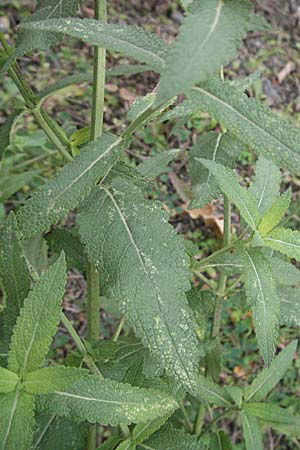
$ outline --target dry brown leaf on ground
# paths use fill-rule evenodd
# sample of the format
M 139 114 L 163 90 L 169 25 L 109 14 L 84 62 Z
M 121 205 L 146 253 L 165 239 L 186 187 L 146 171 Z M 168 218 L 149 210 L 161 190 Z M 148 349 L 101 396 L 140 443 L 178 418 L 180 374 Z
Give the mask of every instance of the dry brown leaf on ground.
M 289 61 L 278 74 L 277 77 L 279 84 L 281 84 L 287 76 L 291 74 L 296 68 L 296 64 L 294 62 L 290 61 Z

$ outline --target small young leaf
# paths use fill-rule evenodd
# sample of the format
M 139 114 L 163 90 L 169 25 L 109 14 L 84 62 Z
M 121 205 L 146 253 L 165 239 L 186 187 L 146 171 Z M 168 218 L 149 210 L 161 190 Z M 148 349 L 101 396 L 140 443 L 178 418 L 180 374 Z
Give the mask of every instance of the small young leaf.
M 163 41 L 156 36 L 140 28 L 114 24 L 109 24 L 91 19 L 76 19 L 53 19 L 36 22 L 25 23 L 21 28 L 30 31 L 51 32 L 68 35 L 97 46 L 104 47 L 124 54 L 137 60 L 145 63 L 152 68 L 159 72 L 163 66 L 165 57 L 168 47 Z
M 257 153 L 262 155 L 289 169 L 291 173 L 300 174 L 300 130 L 294 127 L 291 123 L 277 115 L 257 100 L 249 97 L 243 94 L 228 82 L 223 82 L 219 79 L 215 78 L 201 84 L 201 86 L 192 88 L 189 97 L 194 103 L 196 107 L 201 106 L 202 109 L 209 112 L 215 119 L 221 121 L 224 126 L 233 134 L 243 142 L 252 147 Z
M 167 54 L 166 65 L 162 73 L 159 88 L 157 102 L 162 103 L 168 99 L 186 91 L 196 83 L 204 80 L 211 74 L 227 63 L 235 56 L 236 50 L 239 46 L 248 29 L 251 5 L 248 1 L 233 0 L 227 3 L 222 0 L 194 0 L 189 8 L 177 38 Z
M 250 386 L 246 387 L 245 392 L 245 401 L 259 401 L 263 400 L 266 396 L 277 384 L 282 378 L 289 367 L 290 367 L 297 348 L 297 340 L 294 340 L 277 355 L 274 359 L 270 367 L 266 369 L 263 369 L 261 373 L 256 377 Z
M 55 333 L 60 320 L 61 304 L 63 294 L 66 281 L 66 277 L 64 256 L 62 255 L 55 264 L 49 268 L 49 270 L 41 276 L 39 281 L 34 286 L 26 300 L 19 316 L 13 332 L 12 340 L 9 355 L 9 370 L 10 370 L 23 376 L 27 373 L 37 369 L 43 361 L 47 352 L 52 339 L 53 334 Z
M 97 422 L 106 425 L 117 425 L 121 423 L 125 424 L 145 422 L 164 415 L 175 410 L 178 406 L 175 400 L 167 394 L 150 389 L 141 389 L 107 379 L 101 379 L 96 376 L 90 376 L 83 379 L 68 389 L 63 391 L 57 391 L 52 394 L 49 394 L 41 399 L 42 408 L 53 414 L 63 415 L 76 421 L 87 421 L 93 423 Z
M 2 367 L 0 367 L 0 394 L 3 393 L 7 393 L 15 390 L 17 384 L 19 380 L 19 379 L 18 375 Z
M 223 166 L 212 161 L 200 158 L 194 158 L 206 167 L 212 174 L 221 190 L 238 208 L 243 218 L 251 228 L 253 230 L 255 230 L 260 220 L 260 216 L 254 199 L 248 190 L 240 186 L 236 177 L 232 171 L 226 167 Z
M 256 164 L 255 176 L 250 185 L 249 189 L 252 195 L 256 200 L 258 209 L 261 214 L 264 215 L 269 207 L 275 200 L 279 196 L 281 177 L 281 173 L 278 167 L 274 163 L 273 161 L 267 159 L 260 155 Z
M 144 443 L 145 448 L 159 450 L 206 450 L 209 448 L 204 444 L 198 440 L 196 436 L 186 433 L 178 429 L 172 428 L 171 426 L 167 426 L 160 430 L 153 435 L 146 441 Z
M 19 390 L 5 394 L 0 394 L 0 450 L 27 450 L 30 446 L 32 439 L 32 431 L 34 423 L 34 416 L 33 412 L 34 406 L 34 397 Z
M 246 268 L 245 273 L 246 280 L 245 287 L 248 300 L 253 309 L 253 317 L 258 344 L 263 358 L 268 367 L 271 363 L 275 350 L 278 333 L 280 308 L 280 299 L 276 290 L 276 285 L 270 265 L 268 261 L 262 253 L 255 249 L 245 251 L 245 264 Z
M 243 393 L 242 389 L 237 386 L 225 386 L 225 389 L 230 396 L 239 407 L 241 406 L 243 398 Z
M 299 261 L 300 261 L 300 231 L 294 231 L 290 229 L 282 228 L 276 228 L 267 235 L 264 239 L 265 244 L 269 247 L 286 255 Z
M 86 450 L 86 440 L 88 428 L 87 424 L 78 424 L 64 417 L 58 417 L 54 415 L 51 416 L 46 414 L 39 414 L 36 418 L 36 424 L 32 447 L 32 450 L 76 450 Z
M 275 228 L 283 217 L 285 213 L 289 206 L 291 199 L 291 193 L 290 189 L 283 194 L 279 197 L 275 199 L 266 212 L 261 221 L 259 225 L 258 230 L 261 235 L 265 235 Z
M 2 285 L 6 295 L 6 306 L 3 312 L 3 330 L 1 330 L 1 345 L 3 352 L 8 352 L 9 345 L 13 328 L 15 324 L 21 308 L 30 288 L 30 279 L 29 272 L 22 250 L 21 239 L 15 215 L 11 212 L 6 221 L 3 229 L 0 234 L 0 277 L 2 281 Z
M 193 198 L 189 205 L 190 209 L 203 207 L 213 199 L 221 192 L 215 179 L 212 175 L 211 172 L 195 159 L 200 157 L 227 166 L 231 167 L 233 162 L 239 155 L 242 149 L 242 144 L 235 138 L 229 134 L 219 134 L 214 132 L 210 132 L 199 136 L 196 143 L 192 148 L 190 152 L 189 167 L 189 174 L 191 178 L 193 188 L 192 189 Z
M 259 424 L 256 418 L 244 412 L 241 412 L 243 432 L 246 446 L 246 450 L 263 450 L 263 441 L 262 434 L 260 429 Z
M 198 360 L 200 356 L 199 344 L 194 333 L 195 326 L 192 314 L 185 296 L 190 287 L 187 265 L 188 261 L 184 251 L 184 244 L 168 223 L 168 219 L 161 209 L 158 203 L 144 200 L 142 192 L 126 180 L 119 178 L 114 180 L 112 188 L 98 187 L 94 190 L 81 209 L 77 219 L 82 242 L 86 245 L 86 250 L 89 257 L 96 265 L 102 275 L 102 289 L 105 296 L 117 299 L 122 308 L 126 313 L 126 318 L 144 344 L 157 359 L 170 376 L 177 378 L 191 391 L 195 385 L 198 371 Z M 128 274 L 128 267 L 131 267 L 130 278 Z
M 232 405 L 232 400 L 226 390 L 215 383 L 209 379 L 199 374 L 197 385 L 196 392 L 195 396 L 202 401 L 205 401 L 216 406 L 220 406 L 227 407 Z
M 281 301 L 280 307 L 281 315 L 280 314 L 281 323 L 289 327 L 294 326 L 300 327 L 300 293 L 299 288 L 283 287 L 278 290 Z
M 25 256 L 33 271 L 39 276 L 47 270 L 48 266 L 48 248 L 46 240 L 44 238 L 42 233 L 38 233 L 30 239 L 23 242 L 23 248 Z
M 178 156 L 181 151 L 180 149 L 173 149 L 171 150 L 162 152 L 162 153 L 155 155 L 148 159 L 142 162 L 138 167 L 138 171 L 145 177 L 149 179 L 153 179 L 163 173 L 167 171 L 167 165 Z
M 47 394 L 57 390 L 62 390 L 66 389 L 76 382 L 78 382 L 88 375 L 88 370 L 71 367 L 58 366 L 54 366 L 36 370 L 27 374 L 24 379 L 24 390 L 31 394 Z
M 36 192 L 18 212 L 17 215 L 21 230 L 25 238 L 29 238 L 36 233 L 46 231 L 49 227 L 60 219 L 64 218 L 67 213 L 78 205 L 91 190 L 99 178 L 106 176 L 119 156 L 123 148 L 122 139 L 106 134 L 97 140 L 86 145 L 73 161 L 65 165 L 55 176 Z

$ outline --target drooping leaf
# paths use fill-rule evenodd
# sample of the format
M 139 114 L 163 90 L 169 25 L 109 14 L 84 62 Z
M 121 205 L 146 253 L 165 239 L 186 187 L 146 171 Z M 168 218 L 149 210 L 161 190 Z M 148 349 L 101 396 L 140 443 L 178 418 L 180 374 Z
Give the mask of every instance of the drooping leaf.
M 27 374 L 24 379 L 24 390 L 31 394 L 47 394 L 53 392 L 57 390 L 62 390 L 66 389 L 73 384 L 80 381 L 87 376 L 88 372 L 86 369 L 82 369 L 71 367 L 58 366 L 54 366 L 36 370 Z
M 194 103 L 196 107 L 201 106 L 202 109 L 209 112 L 214 118 L 222 122 L 225 127 L 233 134 L 237 136 L 241 141 L 250 146 L 259 154 L 271 159 L 281 166 L 285 167 L 293 173 L 300 174 L 300 130 L 296 128 L 289 122 L 274 113 L 268 108 L 255 99 L 249 98 L 227 82 L 214 78 L 200 85 L 202 86 L 192 88 L 189 97 Z
M 264 237 L 264 241 L 267 246 L 286 255 L 299 261 L 300 261 L 300 231 L 294 231 L 290 229 L 282 228 L 277 228 L 272 231 L 266 236 Z
M 145 177 L 149 179 L 153 179 L 163 173 L 167 171 L 167 167 L 169 163 L 177 157 L 181 151 L 180 149 L 172 149 L 153 156 L 150 158 L 142 162 L 138 167 L 138 171 Z
M 280 315 L 281 323 L 287 326 L 300 326 L 300 293 L 299 288 L 285 287 L 281 287 L 278 291 L 281 301 L 280 306 L 280 310 L 281 314 Z
M 54 253 L 59 254 L 64 250 L 66 261 L 67 267 L 71 268 L 75 268 L 82 272 L 85 270 L 86 262 L 86 256 L 84 252 L 84 248 L 74 230 L 64 229 L 60 229 L 56 228 L 56 229 L 46 236 L 46 238 L 50 248 Z
M 96 376 L 90 376 L 85 378 L 68 389 L 63 391 L 58 391 L 41 398 L 42 407 L 48 412 L 61 416 L 63 415 L 76 421 L 87 421 L 93 423 L 97 422 L 106 425 L 117 425 L 121 423 L 125 424 L 145 422 L 164 415 L 175 410 L 178 406 L 175 400 L 165 393 L 149 389 L 142 389 L 107 379 L 101 379 Z
M 36 49 L 43 50 L 47 50 L 52 45 L 56 45 L 61 40 L 61 36 L 57 33 L 47 32 L 42 33 L 31 29 L 30 26 L 37 21 L 72 16 L 76 14 L 80 1 L 81 0 L 39 0 L 37 3 L 37 7 L 35 13 L 30 16 L 24 23 L 25 26 L 29 26 L 29 29 L 21 29 L 17 36 L 16 48 L 12 54 L 1 69 L 0 74 L 0 79 L 14 61 L 18 58 Z
M 6 149 L 10 143 L 10 139 L 11 131 L 17 118 L 20 114 L 20 111 L 17 111 L 13 113 L 9 115 L 9 116 L 0 129 L 0 164 Z
M 48 246 L 46 241 L 44 238 L 42 233 L 38 233 L 31 238 L 23 242 L 23 248 L 25 256 L 29 264 L 34 272 L 39 276 L 47 270 L 48 266 Z
M 19 380 L 19 377 L 15 373 L 8 370 L 2 367 L 0 367 L 0 393 L 7 393 L 15 390 L 17 384 Z
M 24 24 L 22 28 L 30 31 L 51 32 L 68 35 L 80 39 L 85 42 L 122 53 L 144 63 L 159 72 L 163 67 L 165 55 L 167 51 L 168 47 L 163 41 L 156 36 L 140 28 L 114 24 L 109 24 L 91 19 L 76 19 L 52 19 L 32 23 Z
M 256 418 L 244 412 L 241 413 L 242 421 L 243 433 L 245 441 L 246 446 L 246 450 L 263 450 L 263 443 L 262 434 L 260 429 L 259 424 Z
M 197 439 L 197 437 L 190 434 L 185 433 L 178 429 L 172 428 L 171 426 L 167 426 L 154 434 L 144 443 L 145 447 L 149 449 L 162 450 L 207 450 L 207 446 Z
M 260 401 L 264 399 L 268 394 L 278 383 L 282 378 L 287 370 L 291 366 L 293 358 L 297 348 L 297 342 L 298 341 L 294 340 L 277 355 L 274 359 L 270 367 L 266 369 L 263 369 L 261 373 L 256 377 L 250 386 L 245 389 L 245 401 Z
M 33 408 L 34 410 L 34 397 L 26 393 L 19 390 L 5 394 L 0 394 L 0 450 L 29 450 L 32 439 L 32 432 L 34 421 Z
M 245 287 L 248 300 L 253 310 L 253 317 L 257 339 L 261 354 L 267 366 L 271 364 L 275 350 L 278 333 L 280 308 L 280 299 L 276 290 L 276 285 L 269 262 L 261 252 L 255 249 L 250 249 L 245 251 L 245 264 L 246 268 L 245 273 Z
M 281 257 L 275 256 L 269 259 L 276 282 L 281 286 L 296 286 L 300 285 L 300 271 L 292 264 Z
M 263 217 L 259 225 L 258 230 L 260 234 L 265 235 L 275 228 L 283 217 L 287 210 L 291 201 L 291 191 L 287 190 L 284 194 L 274 200 L 274 201 L 270 206 Z
M 9 370 L 22 375 L 37 369 L 42 364 L 51 342 L 53 334 L 55 333 L 60 320 L 61 304 L 63 294 L 66 281 L 66 277 L 64 256 L 62 255 L 55 264 L 50 267 L 48 271 L 41 276 L 39 281 L 34 286 L 25 300 L 24 305 L 18 318 L 13 333 L 8 361 L 9 363 Z
M 194 158 L 208 169 L 214 177 L 220 189 L 238 208 L 243 218 L 251 228 L 251 229 L 255 231 L 260 220 L 260 216 L 254 199 L 248 190 L 242 188 L 233 172 L 229 169 L 213 161 L 200 158 Z
M 232 167 L 232 163 L 239 155 L 242 149 L 242 144 L 235 138 L 229 134 L 218 134 L 214 132 L 210 132 L 199 136 L 196 143 L 192 148 L 190 152 L 189 167 L 189 174 L 191 178 L 193 199 L 189 204 L 189 208 L 201 208 L 215 198 L 221 191 L 216 181 L 211 172 L 200 163 L 196 158 L 204 158 L 223 165 Z
M 0 277 L 2 281 L 2 285 L 6 295 L 6 305 L 3 312 L 3 330 L 1 330 L 1 350 L 7 354 L 13 328 L 15 324 L 24 300 L 28 293 L 30 286 L 30 281 L 29 272 L 22 251 L 21 237 L 19 231 L 17 222 L 14 213 L 10 212 L 0 236 Z
M 90 258 L 96 265 L 102 275 L 102 289 L 106 296 L 117 299 L 126 314 L 126 318 L 145 345 L 167 371 L 168 375 L 175 377 L 191 390 L 195 385 L 198 369 L 199 347 L 194 331 L 195 326 L 184 292 L 190 289 L 189 277 L 183 243 L 169 224 L 165 213 L 163 213 L 158 203 L 145 200 L 137 188 L 123 179 L 116 179 L 111 190 L 104 187 L 97 187 L 82 207 L 77 220 L 82 241 Z M 128 277 L 128 267 L 132 268 Z
M 228 3 L 221 0 L 194 0 L 190 7 L 181 27 L 179 35 L 169 50 L 164 69 L 160 81 L 157 102 L 159 103 L 186 91 L 196 83 L 204 80 L 211 74 L 227 63 L 234 57 L 239 46 L 248 29 L 248 24 L 250 17 L 251 4 L 247 1 L 232 0 Z
M 54 415 L 41 414 L 37 416 L 34 436 L 33 441 L 32 450 L 71 450 L 69 449 L 84 450 L 86 447 L 87 424 L 78 424 L 64 417 L 58 417 Z
M 22 208 L 18 211 L 17 216 L 20 226 L 25 238 L 29 238 L 36 233 L 45 231 L 53 224 L 64 217 L 71 209 L 76 207 L 92 189 L 98 179 L 105 176 L 109 171 L 123 148 L 123 142 L 121 138 L 117 138 L 111 135 L 105 134 L 95 142 L 91 142 L 82 149 L 81 153 L 74 158 L 74 160 L 64 166 L 55 176 L 36 192 L 32 196 Z
M 260 156 L 256 164 L 255 175 L 254 179 L 251 182 L 249 189 L 252 195 L 256 200 L 258 209 L 261 214 L 264 215 L 269 207 L 278 196 L 279 194 L 281 178 L 281 173 L 279 169 L 273 161 Z
M 199 374 L 197 384 L 196 393 L 196 397 L 203 401 L 207 402 L 216 406 L 220 406 L 227 407 L 232 405 L 232 400 L 225 389 L 221 387 L 209 379 Z

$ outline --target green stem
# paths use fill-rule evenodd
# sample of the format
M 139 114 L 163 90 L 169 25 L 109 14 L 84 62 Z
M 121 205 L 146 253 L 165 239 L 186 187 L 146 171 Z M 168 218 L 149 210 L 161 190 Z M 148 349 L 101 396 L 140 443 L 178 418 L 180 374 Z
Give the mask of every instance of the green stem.
M 232 412 L 232 410 L 228 410 L 218 415 L 216 418 L 212 420 L 204 431 L 200 434 L 200 438 L 204 436 L 212 427 L 217 422 Z
M 204 419 L 205 417 L 206 407 L 204 403 L 201 403 L 199 407 L 197 415 L 194 426 L 194 433 L 196 436 L 200 436 L 203 425 Z
M 105 72 L 106 50 L 95 46 L 93 60 L 93 96 L 92 105 L 91 128 L 91 140 L 95 141 L 101 136 L 103 128 L 104 101 L 105 81 Z M 87 316 L 88 340 L 93 341 L 98 339 L 99 335 L 100 284 L 98 271 L 93 263 L 88 262 L 87 267 Z M 96 20 L 106 21 L 107 13 L 107 9 L 106 0 L 95 0 L 94 5 L 94 14 Z M 87 450 L 95 450 L 97 443 L 97 424 L 89 425 Z
M 112 341 L 116 342 L 119 338 L 121 332 L 123 328 L 125 321 L 125 314 L 123 314 L 120 319 L 118 326 L 113 336 Z

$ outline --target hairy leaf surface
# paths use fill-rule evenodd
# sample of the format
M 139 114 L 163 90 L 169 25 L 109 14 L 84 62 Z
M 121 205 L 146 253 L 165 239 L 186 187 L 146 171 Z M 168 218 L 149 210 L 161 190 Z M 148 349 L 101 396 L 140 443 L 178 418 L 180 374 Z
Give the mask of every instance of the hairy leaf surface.
M 55 333 L 60 320 L 61 304 L 63 294 L 66 281 L 65 264 L 63 254 L 57 262 L 50 267 L 48 271 L 41 276 L 39 281 L 34 286 L 25 301 L 13 332 L 12 340 L 9 355 L 9 369 L 22 375 L 36 369 L 42 364 L 51 342 L 53 334 Z
M 214 177 L 220 189 L 238 208 L 243 218 L 251 228 L 253 230 L 255 230 L 260 220 L 260 216 L 254 199 L 248 190 L 242 188 L 233 172 L 229 169 L 213 161 L 200 158 L 195 158 L 208 169 Z
M 78 382 L 88 375 L 88 370 L 75 367 L 54 366 L 36 370 L 27 374 L 24 380 L 24 388 L 26 392 L 33 394 L 47 394 L 52 392 L 56 390 L 62 390 L 67 388 L 76 382 Z
M 66 262 L 68 268 L 75 268 L 82 272 L 85 270 L 87 260 L 84 252 L 84 248 L 74 230 L 56 228 L 54 231 L 47 235 L 47 241 L 51 250 L 55 253 L 59 255 L 63 250 L 65 254 Z
M 30 286 L 30 281 L 29 272 L 22 250 L 21 238 L 15 216 L 12 211 L 8 217 L 2 230 L 0 236 L 0 276 L 6 296 L 6 306 L 3 312 L 3 330 L 1 330 L 1 349 L 4 353 L 8 351 L 12 331 L 15 324 L 24 300 L 28 293 Z
M 197 437 L 190 434 L 184 432 L 178 429 L 172 428 L 171 426 L 167 426 L 157 432 L 147 440 L 144 444 L 146 449 L 165 450 L 206 450 L 208 447 L 197 439 Z
M 286 409 L 274 404 L 254 402 L 252 403 L 244 403 L 243 407 L 247 414 L 249 414 L 259 419 L 267 422 L 271 422 L 286 425 L 294 425 L 296 420 L 299 425 L 299 419 L 294 416 Z
M 270 205 L 279 196 L 281 177 L 281 173 L 279 169 L 274 162 L 261 156 L 260 156 L 256 164 L 255 176 L 250 185 L 249 189 L 252 195 L 256 200 L 258 209 L 261 214 L 265 214 Z
M 196 105 L 207 111 L 216 119 L 222 122 L 224 126 L 246 144 L 254 148 L 257 153 L 275 161 L 278 164 L 285 167 L 293 173 L 300 174 L 300 130 L 296 128 L 289 122 L 285 119 L 274 113 L 268 108 L 255 99 L 249 98 L 238 90 L 228 82 L 223 82 L 217 79 L 213 79 L 203 83 L 201 86 L 192 88 L 190 97 Z
M 299 261 L 300 261 L 300 231 L 294 231 L 290 229 L 282 228 L 276 228 L 267 235 L 264 239 L 265 244 L 269 247 L 286 255 Z
M 245 389 L 245 401 L 259 401 L 263 400 L 266 396 L 278 383 L 282 378 L 289 367 L 290 367 L 297 348 L 297 340 L 294 340 L 277 355 L 274 359 L 270 367 L 266 369 L 263 369 L 261 373 L 256 377 L 250 386 Z
M 163 102 L 167 99 L 184 92 L 194 84 L 204 80 L 222 66 L 226 64 L 234 57 L 239 46 L 248 29 L 248 24 L 250 17 L 251 4 L 247 1 L 233 0 L 228 1 L 218 0 L 194 0 L 190 7 L 181 27 L 179 35 L 170 49 L 166 61 L 166 65 L 162 73 L 157 100 L 158 103 Z
M 300 285 L 300 273 L 299 269 L 291 263 L 282 258 L 280 254 L 280 257 L 274 256 L 271 258 L 269 260 L 271 264 L 273 273 L 275 278 L 278 285 L 283 286 L 296 286 Z
M 34 417 L 33 413 L 34 405 L 34 397 L 24 392 L 18 391 L 11 392 L 7 394 L 0 394 L 0 450 L 27 450 L 30 446 L 32 438 L 32 430 L 34 422 Z
M 19 380 L 19 377 L 15 373 L 8 370 L 2 367 L 0 367 L 0 393 L 7 393 L 15 390 L 17 384 Z
M 177 157 L 181 151 L 180 149 L 172 149 L 153 156 L 150 158 L 142 162 L 138 167 L 138 171 L 145 177 L 149 179 L 152 179 L 167 171 L 168 167 L 167 167 L 169 163 Z
M 196 158 L 204 158 L 223 165 L 231 167 L 233 162 L 239 155 L 242 149 L 242 144 L 234 137 L 229 134 L 219 134 L 214 132 L 210 132 L 199 136 L 196 143 L 192 148 L 190 152 L 189 167 L 189 174 L 191 178 L 193 199 L 189 204 L 189 208 L 201 208 L 215 198 L 221 191 L 216 181 L 211 172 L 200 163 Z
M 21 111 L 17 111 L 15 112 L 10 114 L 9 116 L 0 129 L 0 164 L 6 149 L 10 143 L 10 137 L 12 129 L 17 118 L 20 115 Z
M 246 446 L 246 450 L 263 450 L 263 441 L 262 434 L 260 429 L 259 424 L 256 418 L 244 412 L 241 412 L 243 432 Z
M 259 234 L 260 232 L 263 236 L 269 232 L 278 225 L 278 224 L 283 217 L 290 204 L 291 200 L 291 193 L 290 189 L 283 194 L 275 199 L 266 212 L 261 221 L 258 228 Z
M 92 423 L 96 422 L 106 425 L 117 425 L 121 423 L 127 424 L 144 422 L 164 415 L 175 410 L 178 406 L 175 400 L 165 393 L 149 389 L 142 389 L 107 379 L 101 379 L 96 376 L 89 376 L 66 390 L 53 393 L 43 397 L 41 401 L 44 407 L 48 412 L 59 415 L 63 415 L 76 421 L 87 421 Z
M 260 251 L 252 249 L 245 251 L 245 264 L 246 268 L 245 273 L 245 287 L 248 300 L 253 309 L 253 317 L 259 348 L 266 365 L 270 365 L 274 354 L 278 334 L 280 307 L 280 299 L 277 293 L 276 285 L 270 265 L 268 261 Z
M 42 32 L 53 32 L 61 34 L 66 34 L 73 37 L 78 38 L 85 42 L 119 52 L 145 63 L 152 68 L 159 72 L 162 68 L 166 52 L 168 47 L 163 41 L 156 36 L 140 28 L 114 24 L 109 24 L 91 19 L 76 19 L 55 19 L 25 24 L 23 28 L 29 30 L 34 30 Z
M 102 286 L 108 296 L 118 299 L 130 324 L 143 342 L 158 359 L 170 376 L 174 376 L 190 390 L 195 386 L 199 353 L 199 346 L 194 332 L 195 324 L 185 296 L 190 287 L 187 267 L 188 261 L 185 255 L 183 242 L 175 233 L 157 202 L 145 201 L 138 188 L 123 179 L 116 179 L 112 189 L 97 187 L 90 196 L 80 212 L 78 219 L 79 231 L 90 259 L 95 263 L 102 275 Z
M 123 147 L 123 142 L 121 138 L 117 138 L 111 135 L 105 134 L 96 141 L 88 144 L 82 149 L 81 153 L 74 158 L 74 160 L 67 164 L 48 182 L 34 193 L 24 206 L 18 211 L 17 216 L 21 230 L 27 239 L 36 233 L 46 231 L 49 227 L 60 219 L 64 218 L 67 213 L 78 205 L 91 190 L 99 178 L 106 176 L 122 151 Z
M 197 385 L 196 392 L 195 396 L 201 400 L 201 401 L 205 401 L 216 406 L 222 406 L 229 407 L 232 403 L 231 397 L 228 394 L 225 389 L 221 387 L 209 379 L 199 374 Z
M 299 288 L 285 287 L 281 287 L 278 291 L 281 301 L 280 305 L 280 309 L 281 315 L 280 314 L 281 323 L 287 326 L 300 326 L 300 293 Z

